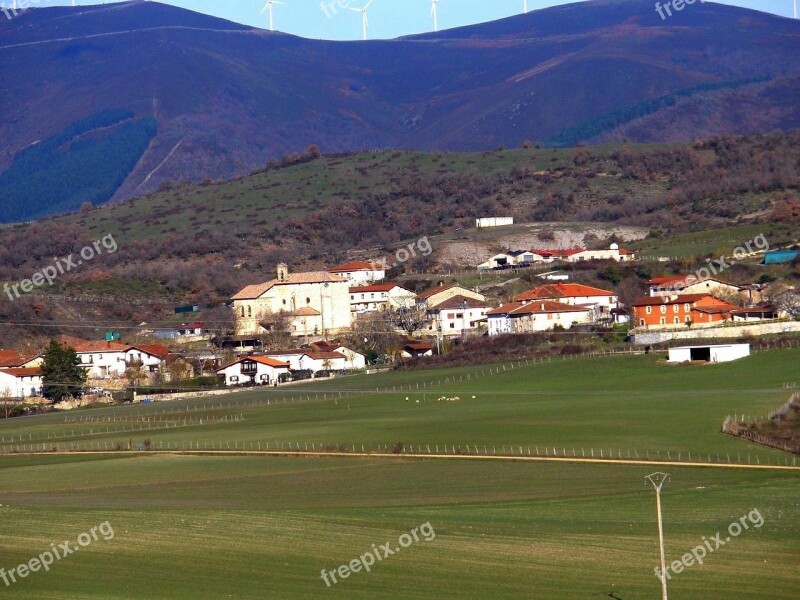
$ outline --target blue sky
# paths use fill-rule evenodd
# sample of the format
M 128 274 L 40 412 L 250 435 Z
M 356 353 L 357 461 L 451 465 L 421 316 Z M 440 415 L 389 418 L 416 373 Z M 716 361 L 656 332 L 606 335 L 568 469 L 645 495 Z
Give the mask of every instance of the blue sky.
M 343 40 L 361 38 L 361 15 L 339 7 L 343 5 L 362 7 L 369 0 L 281 0 L 285 4 L 273 6 L 276 29 L 304 37 Z M 433 30 L 430 16 L 430 0 L 374 0 L 368 14 L 370 38 L 390 38 Z M 523 0 L 439 0 L 439 28 L 448 28 L 498 19 L 523 12 Z M 259 14 L 266 0 L 160 0 L 166 3 L 247 24 L 267 28 L 267 14 Z M 792 0 L 720 0 L 721 3 L 762 10 L 785 16 L 792 15 Z M 17 0 L 19 5 L 38 6 L 69 5 L 71 0 Z M 562 0 L 528 0 L 529 11 L 551 6 L 569 3 Z M 102 4 L 102 0 L 77 0 L 79 4 Z M 13 0 L 0 0 L 0 5 L 10 5 Z

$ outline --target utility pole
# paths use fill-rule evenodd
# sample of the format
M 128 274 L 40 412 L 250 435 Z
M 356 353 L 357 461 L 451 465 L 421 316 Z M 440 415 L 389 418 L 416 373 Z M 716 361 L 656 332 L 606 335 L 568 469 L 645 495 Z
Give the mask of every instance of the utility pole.
M 664 473 L 657 472 L 645 477 L 653 486 L 656 492 L 657 514 L 659 534 L 660 552 L 661 568 L 662 600 L 668 600 L 667 589 L 666 564 L 661 502 L 661 490 L 665 482 L 669 480 L 669 475 Z

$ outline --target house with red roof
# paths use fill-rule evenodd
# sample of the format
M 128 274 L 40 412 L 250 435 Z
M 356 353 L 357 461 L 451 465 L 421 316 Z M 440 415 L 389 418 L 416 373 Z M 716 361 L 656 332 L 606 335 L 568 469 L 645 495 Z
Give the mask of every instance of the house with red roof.
M 140 345 L 130 345 L 122 342 L 101 340 L 97 341 L 87 341 L 72 337 L 64 336 L 60 340 L 63 345 L 73 348 L 87 374 L 87 378 L 91 380 L 101 380 L 116 379 L 124 377 L 127 369 L 137 367 L 147 374 L 155 374 L 163 364 L 170 352 L 166 346 L 156 344 Z
M 739 309 L 735 306 L 710 294 L 702 293 L 665 296 L 645 297 L 633 302 L 634 320 L 634 326 L 649 329 L 660 329 L 684 326 L 704 326 L 718 324 L 733 320 L 735 314 Z
M 513 298 L 514 302 L 528 303 L 538 301 L 550 301 L 588 309 L 593 315 L 593 319 L 601 319 L 610 318 L 612 309 L 618 308 L 619 298 L 615 292 L 581 284 L 559 282 L 559 283 L 540 286 L 519 294 Z
M 280 379 L 282 374 L 288 376 L 290 367 L 289 363 L 268 356 L 245 356 L 217 370 L 217 376 L 224 378 L 226 386 L 245 385 L 275 385 Z
M 36 396 L 40 396 L 42 392 L 42 374 L 40 366 L 34 367 L 8 367 L 0 368 L 0 400 L 7 398 L 23 398 Z
M 327 271 L 296 273 L 289 273 L 288 266 L 282 263 L 277 266 L 277 277 L 264 283 L 247 286 L 232 297 L 236 321 L 236 331 L 238 336 L 251 336 L 279 329 L 284 330 L 293 336 L 331 336 L 350 331 L 352 321 L 349 294 L 350 283 L 347 278 Z
M 535 249 L 531 251 L 535 256 L 536 262 L 552 262 L 556 261 L 573 262 L 578 262 L 592 260 L 612 260 L 618 262 L 630 262 L 635 260 L 635 252 L 622 248 L 618 244 L 614 243 L 607 249 L 600 249 L 592 250 L 584 248 L 558 249 L 554 250 L 542 249 Z
M 569 329 L 576 325 L 589 323 L 592 315 L 592 309 L 584 306 L 578 306 L 547 300 L 537 300 L 525 302 L 512 302 L 491 310 L 487 312 L 488 329 L 489 335 L 531 333 L 552 330 L 557 326 L 565 329 Z
M 416 294 L 396 284 L 389 283 L 350 287 L 350 310 L 356 314 L 361 314 L 382 311 L 396 310 L 400 308 L 410 308 L 414 306 Z
M 14 350 L 10 350 L 0 349 L 0 368 L 29 368 L 41 366 L 43 362 L 43 356 L 39 355 L 24 354 Z
M 345 277 L 353 286 L 366 285 L 372 283 L 379 282 L 385 279 L 386 275 L 385 267 L 380 262 L 353 261 L 329 269 L 328 272 L 334 275 Z

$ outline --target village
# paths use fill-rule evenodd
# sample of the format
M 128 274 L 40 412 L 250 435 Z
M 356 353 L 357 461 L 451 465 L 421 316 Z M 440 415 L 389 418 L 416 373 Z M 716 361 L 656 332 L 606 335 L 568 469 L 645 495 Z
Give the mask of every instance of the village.
M 102 340 L 89 340 L 63 335 L 56 340 L 62 347 L 74 350 L 85 375 L 84 398 L 60 404 L 61 409 L 124 398 L 139 401 L 199 384 L 203 387 L 283 386 L 310 379 L 384 370 L 402 361 L 418 361 L 447 352 L 452 345 L 491 337 L 543 333 L 580 333 L 625 332 L 628 345 L 640 348 L 680 342 L 712 346 L 714 341 L 728 343 L 766 335 L 800 331 L 795 293 L 790 287 L 755 283 L 735 284 L 706 272 L 655 277 L 647 281 L 647 293 L 626 302 L 612 285 L 601 287 L 571 280 L 581 271 L 569 271 L 570 265 L 637 264 L 636 253 L 613 243 L 598 249 L 577 248 L 512 250 L 494 255 L 475 267 L 478 273 L 513 271 L 519 273 L 539 267 L 547 268 L 530 277 L 537 284 L 504 300 L 455 281 L 440 282 L 418 292 L 388 278 L 386 260 L 353 261 L 322 271 L 293 272 L 286 263 L 276 265 L 273 279 L 244 287 L 224 305 L 231 317 L 222 331 L 201 320 L 185 322 L 173 330 L 145 330 L 146 336 L 122 342 L 120 332 L 108 331 Z M 0 394 L 6 407 L 34 406 L 43 403 L 42 354 L 33 354 L 0 349 Z M 798 259 L 795 252 L 756 252 L 762 263 L 789 262 Z M 501 226 L 507 223 L 476 221 L 477 228 Z M 704 350 L 691 355 L 712 358 L 718 353 Z M 192 314 L 198 307 L 185 307 L 176 312 Z

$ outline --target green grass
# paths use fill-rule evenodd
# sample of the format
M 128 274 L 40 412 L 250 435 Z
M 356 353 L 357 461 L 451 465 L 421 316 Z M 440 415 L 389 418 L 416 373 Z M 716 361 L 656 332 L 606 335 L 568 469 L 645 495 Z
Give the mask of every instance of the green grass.
M 308 443 L 309 449 L 322 445 L 391 446 L 398 442 L 418 446 L 478 446 L 481 452 L 512 445 L 584 452 L 622 452 L 643 455 L 698 456 L 737 460 L 767 461 L 786 456 L 778 451 L 752 446 L 719 432 L 727 414 L 765 415 L 789 399 L 783 384 L 792 380 L 800 350 L 777 350 L 757 354 L 735 363 L 692 367 L 667 365 L 661 356 L 579 358 L 534 364 L 489 375 L 490 367 L 390 373 L 313 382 L 302 386 L 248 391 L 227 396 L 150 405 L 107 408 L 0 422 L 0 447 L 8 451 L 25 443 L 64 449 L 74 444 L 101 449 L 151 440 L 155 449 L 200 443 L 202 448 L 266 448 L 266 444 Z M 442 395 L 461 398 L 456 402 L 437 402 Z M 63 423 L 77 417 L 85 422 Z
M 606 597 L 611 592 L 626 600 L 657 597 L 659 584 L 653 573 L 658 557 L 653 495 L 643 484 L 647 469 L 639 467 L 440 463 L 364 460 L 178 457 L 152 456 L 84 461 L 49 459 L 37 468 L 16 457 L 1 459 L 0 553 L 3 567 L 9 569 L 48 549 L 51 541 L 75 540 L 78 534 L 108 520 L 116 533 L 112 541 L 98 541 L 56 564 L 50 573 L 35 573 L 11 588 L 15 598 L 320 598 L 446 598 L 579 598 Z M 790 474 L 721 472 L 693 469 L 676 469 L 664 495 L 668 557 L 674 559 L 756 507 L 764 517 L 764 527 L 747 532 L 709 557 L 706 564 L 677 576 L 670 585 L 675 598 L 795 598 L 797 582 L 799 478 Z M 388 541 L 395 547 L 398 536 L 428 522 L 437 535 L 430 543 L 421 540 L 375 566 L 371 573 L 358 573 L 327 590 L 319 570 L 331 570 Z
M 35 572 L 6 591 L 21 599 L 368 598 L 618 598 L 632 600 L 658 597 L 659 583 L 652 571 L 658 561 L 654 495 L 643 479 L 653 468 L 642 466 L 397 459 L 166 455 L 154 452 L 105 455 L 0 456 L 0 566 L 7 570 L 107 520 L 114 527 L 114 540 L 99 540 L 54 565 L 50 573 Z M 775 462 L 786 455 L 719 434 L 722 417 L 731 412 L 763 414 L 787 400 L 781 384 L 793 379 L 800 350 L 762 352 L 737 363 L 700 367 L 667 366 L 657 357 L 583 358 L 533 365 L 474 378 L 475 368 L 421 371 L 346 378 L 276 390 L 256 390 L 223 397 L 159 404 L 73 411 L 67 418 L 160 418 L 175 428 L 101 435 L 95 430 L 121 422 L 64 424 L 64 414 L 0 422 L 0 436 L 68 435 L 52 444 L 151 440 L 155 443 L 285 440 L 332 443 L 547 444 L 721 453 L 750 453 Z M 664 495 L 667 556 L 675 559 L 756 508 L 765 524 L 743 534 L 670 582 L 671 598 L 787 600 L 796 597 L 800 551 L 800 475 L 796 472 L 673 467 Z M 332 570 L 388 541 L 394 547 L 400 535 L 426 522 L 435 530 L 435 540 L 419 542 L 328 589 L 320 577 L 320 569 Z M 178 419 L 239 417 L 243 420 L 183 427 Z M 461 402 L 439 403 L 434 399 L 443 393 L 462 396 Z M 293 394 L 296 402 L 274 403 Z M 414 391 L 391 389 L 411 385 Z

